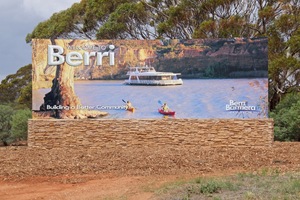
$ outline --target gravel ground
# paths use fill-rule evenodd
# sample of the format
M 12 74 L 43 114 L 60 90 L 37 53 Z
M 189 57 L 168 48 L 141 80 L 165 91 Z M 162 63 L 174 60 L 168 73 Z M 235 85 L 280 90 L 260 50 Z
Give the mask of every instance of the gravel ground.
M 292 143 L 288 142 L 284 143 L 275 142 L 272 148 L 223 148 L 219 149 L 213 148 L 191 148 L 181 151 L 175 149 L 159 148 L 161 149 L 132 148 L 116 149 L 113 151 L 108 151 L 104 149 L 76 149 L 72 148 L 53 149 L 47 150 L 24 147 L 4 147 L 0 148 L 0 180 L 16 180 L 34 176 L 45 177 L 52 177 L 66 175 L 95 175 L 112 173 L 117 175 L 134 176 L 163 175 L 194 174 L 200 174 L 215 173 L 225 171 L 254 171 L 262 167 L 277 168 L 282 171 L 289 170 L 300 170 L 300 143 Z

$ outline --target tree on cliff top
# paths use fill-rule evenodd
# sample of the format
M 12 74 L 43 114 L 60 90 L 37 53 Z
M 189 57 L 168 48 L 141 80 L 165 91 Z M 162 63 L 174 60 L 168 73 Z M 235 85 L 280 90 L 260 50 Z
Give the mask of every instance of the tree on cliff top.
M 299 58 L 300 50 L 299 46 L 300 42 L 300 2 L 297 0 L 241 0 L 197 0 L 193 1 L 183 0 L 143 0 L 139 1 L 119 0 L 83 0 L 79 3 L 76 3 L 70 8 L 59 13 L 55 13 L 51 18 L 41 23 L 25 38 L 28 43 L 34 38 L 48 38 L 53 39 L 58 38 L 79 39 L 77 38 L 94 39 L 147 39 L 170 38 L 186 39 L 195 38 L 234 37 L 251 37 L 268 36 L 269 40 L 269 56 L 270 60 L 269 64 L 270 92 L 269 97 L 270 105 L 270 109 L 274 109 L 279 102 L 282 96 L 293 91 L 300 91 L 299 87 L 300 75 Z

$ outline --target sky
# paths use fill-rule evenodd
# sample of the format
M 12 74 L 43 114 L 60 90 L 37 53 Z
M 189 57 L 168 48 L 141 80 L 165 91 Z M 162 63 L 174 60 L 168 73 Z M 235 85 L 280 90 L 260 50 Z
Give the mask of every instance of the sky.
M 27 44 L 25 40 L 27 34 L 32 32 L 32 31 L 39 23 L 48 19 L 54 13 L 71 7 L 73 3 L 80 2 L 80 0 L 10 0 L 0 0 L 0 22 L 1 26 L 0 33 L 0 80 L 4 79 L 7 75 L 16 73 L 18 69 L 26 65 L 31 63 L 31 48 L 30 44 Z

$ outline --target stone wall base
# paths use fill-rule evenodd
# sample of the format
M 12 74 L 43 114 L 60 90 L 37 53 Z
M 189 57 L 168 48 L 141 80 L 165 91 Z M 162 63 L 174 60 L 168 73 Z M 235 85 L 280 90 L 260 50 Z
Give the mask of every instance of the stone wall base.
M 274 133 L 273 119 L 157 119 L 146 119 L 138 120 L 134 119 L 110 120 L 106 119 L 96 120 L 73 120 L 39 119 L 33 119 L 28 121 L 28 146 L 31 147 L 51 149 L 52 148 L 73 147 L 96 148 L 104 148 L 108 149 L 132 147 L 145 147 L 152 148 L 167 147 L 179 149 L 181 148 L 198 147 L 271 147 L 273 143 Z

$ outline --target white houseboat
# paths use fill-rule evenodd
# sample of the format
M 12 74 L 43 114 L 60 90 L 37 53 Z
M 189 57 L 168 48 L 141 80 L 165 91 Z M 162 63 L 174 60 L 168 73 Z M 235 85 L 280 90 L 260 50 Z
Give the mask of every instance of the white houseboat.
M 145 66 L 143 67 L 131 67 L 127 74 L 129 77 L 126 81 L 125 79 L 125 84 L 130 85 L 155 85 L 159 86 L 178 85 L 182 85 L 183 83 L 182 79 L 178 79 L 176 75 L 180 75 L 180 73 L 164 72 L 156 72 L 156 70 L 152 67 Z

